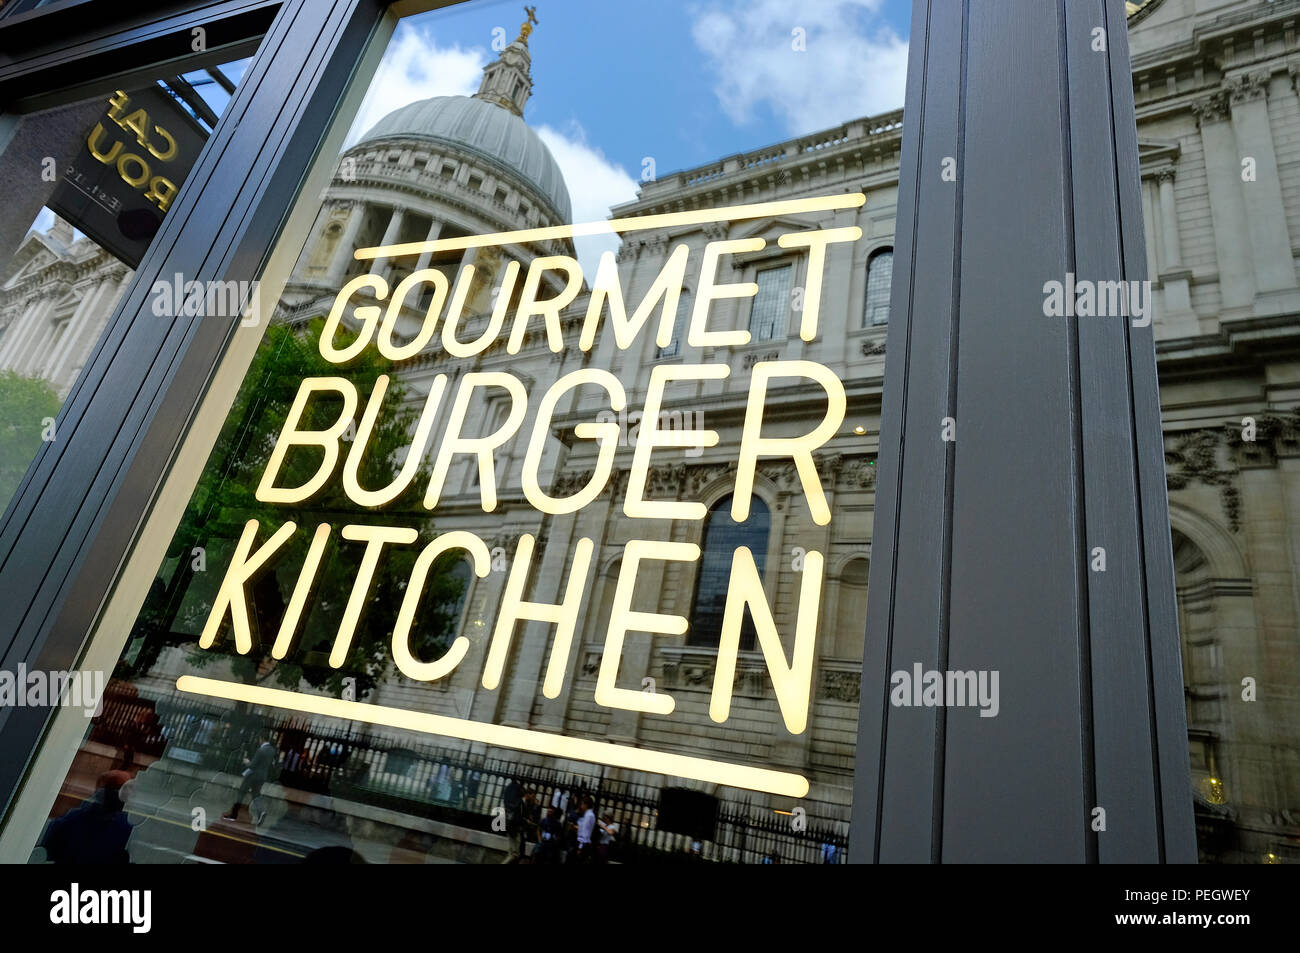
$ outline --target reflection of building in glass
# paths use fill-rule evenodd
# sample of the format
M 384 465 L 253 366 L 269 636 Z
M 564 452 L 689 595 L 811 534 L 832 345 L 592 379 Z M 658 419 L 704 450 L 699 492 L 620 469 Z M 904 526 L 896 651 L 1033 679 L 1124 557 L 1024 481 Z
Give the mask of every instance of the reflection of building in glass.
M 0 369 L 47 381 L 61 399 L 66 396 L 130 279 L 131 271 L 90 239 L 75 234 L 70 224 L 58 218 L 46 232 L 29 232 L 0 278 Z
M 617 350 L 606 333 L 585 356 L 575 345 L 589 289 L 564 310 L 566 349 L 554 354 L 537 331 L 514 356 L 498 344 L 472 360 L 455 359 L 433 344 L 399 371 L 417 408 L 438 374 L 505 370 L 536 395 L 579 366 L 611 370 L 626 387 L 631 408 L 641 407 L 653 367 L 727 362 L 730 378 L 673 388 L 664 409 L 681 424 L 697 418 L 721 439 L 698 455 L 656 450 L 648 497 L 700 501 L 711 513 L 706 521 L 634 520 L 621 512 L 632 448 L 620 447 L 610 488 L 574 515 L 544 516 L 528 505 L 518 484 L 527 430 L 496 454 L 498 508 L 482 513 L 476 467 L 459 457 L 431 520 L 436 532 L 469 529 L 511 561 L 524 534 L 537 538 L 527 599 L 544 604 L 562 600 L 579 537 L 595 541 L 582 614 L 559 696 L 541 693 L 554 627 L 530 622 L 517 628 L 501 687 L 486 692 L 479 681 L 507 572 L 476 578 L 464 568 L 460 628 L 472 647 L 451 677 L 425 685 L 391 674 L 370 700 L 386 705 L 796 771 L 813 781 L 803 805 L 810 820 L 846 830 L 856 733 L 896 202 L 901 112 L 871 117 L 650 181 L 616 216 L 625 217 L 859 191 L 867 197 L 859 210 L 629 233 L 617 251 L 619 277 L 629 305 L 641 301 L 675 246 L 685 244 L 694 264 L 709 240 L 761 237 L 763 249 L 726 257 L 720 282 L 755 282 L 758 294 L 715 304 L 711 327 L 750 329 L 749 345 L 699 352 L 684 335 L 698 269 L 688 266 L 672 340 L 662 347 L 644 330 L 628 350 Z M 1300 853 L 1300 647 L 1300 422 L 1295 361 L 1300 305 L 1291 234 L 1300 230 L 1300 97 L 1287 56 L 1290 7 L 1228 2 L 1149 1 L 1135 6 L 1131 29 L 1149 274 L 1153 282 L 1191 750 L 1202 850 L 1206 858 L 1251 861 Z M 555 161 L 521 117 L 532 86 L 526 34 L 487 68 L 478 96 L 428 99 L 391 112 L 345 152 L 283 299 L 283 319 L 303 323 L 327 312 L 342 283 L 372 267 L 353 258 L 354 248 L 506 231 L 569 221 L 569 194 Z M 816 463 L 834 519 L 817 527 L 787 460 L 761 465 L 750 519 L 737 526 L 727 512 L 750 372 L 757 361 L 802 358 L 828 365 L 845 383 L 850 407 L 842 434 L 823 447 Z M 751 629 L 744 630 L 729 721 L 716 725 L 708 715 L 730 554 L 740 544 L 752 549 L 783 639 L 793 633 L 803 548 L 826 554 L 811 717 L 802 735 L 786 732 Z M 668 717 L 613 709 L 594 702 L 595 683 L 624 545 L 631 538 L 700 544 L 699 563 L 647 562 L 639 577 L 634 607 L 693 620 L 686 638 L 628 634 L 618 686 L 671 694 L 677 709 Z M 443 269 L 451 284 L 464 263 L 476 268 L 462 340 L 485 328 L 506 263 L 573 251 L 566 240 L 398 258 L 373 267 L 393 285 L 418 267 Z M 808 258 L 778 247 L 776 237 L 791 230 L 859 225 L 864 239 L 828 251 L 818 338 L 804 343 L 795 332 Z M 606 405 L 585 393 L 558 420 L 542 466 L 542 485 L 562 497 L 584 486 L 596 463 L 593 443 L 573 437 L 572 424 L 593 419 Z M 793 434 L 821 417 L 826 403 L 815 390 L 774 390 L 767 420 Z M 188 662 L 171 651 L 140 684 L 165 691 Z M 508 409 L 497 394 L 469 414 L 481 435 L 497 429 Z M 792 799 L 749 794 L 749 804 L 765 814 L 792 809 Z M 379 777 L 403 777 L 413 769 L 390 749 Z M 603 776 L 657 788 L 663 781 L 607 768 Z M 542 764 L 543 758 L 497 750 L 511 764 Z M 449 793 L 457 782 L 437 769 L 432 783 Z M 412 306 L 405 326 L 413 335 L 423 316 Z M 1243 679 L 1253 679 L 1257 701 L 1243 701 Z M 287 594 L 297 567 L 288 567 L 278 585 Z M 432 431 L 447 427 L 445 400 Z

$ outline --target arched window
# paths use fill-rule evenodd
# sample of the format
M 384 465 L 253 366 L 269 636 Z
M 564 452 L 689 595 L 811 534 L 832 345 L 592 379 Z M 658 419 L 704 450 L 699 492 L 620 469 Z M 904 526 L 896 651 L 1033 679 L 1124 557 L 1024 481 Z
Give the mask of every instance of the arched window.
M 838 604 L 834 630 L 825 641 L 829 643 L 829 650 L 825 654 L 831 657 L 861 663 L 864 652 L 868 573 L 869 565 L 867 558 L 858 557 L 852 560 L 842 569 L 838 583 Z
M 410 645 L 417 658 L 427 661 L 442 656 L 461 632 L 462 615 L 473 576 L 472 568 L 468 560 L 462 558 L 449 565 L 435 566 L 425 587 L 433 595 L 417 614 Z
M 866 297 L 864 320 L 864 326 L 882 325 L 887 323 L 889 315 L 892 273 L 892 248 L 885 248 L 874 253 L 868 261 L 867 270 Z
M 756 496 L 752 497 L 749 517 L 738 524 L 730 515 L 732 496 L 727 496 L 717 501 L 710 509 L 706 522 L 688 642 L 693 645 L 715 646 L 719 644 L 734 551 L 741 546 L 750 548 L 760 577 L 764 574 L 770 526 L 770 512 L 766 504 Z M 746 612 L 742 628 L 740 646 L 742 650 L 753 650 L 756 644 L 756 634 L 750 616 Z
M 677 310 L 674 320 L 671 340 L 668 345 L 657 350 L 657 358 L 665 358 L 674 357 L 679 354 L 681 341 L 684 337 L 692 305 L 692 295 L 689 289 L 683 288 L 680 293 Z

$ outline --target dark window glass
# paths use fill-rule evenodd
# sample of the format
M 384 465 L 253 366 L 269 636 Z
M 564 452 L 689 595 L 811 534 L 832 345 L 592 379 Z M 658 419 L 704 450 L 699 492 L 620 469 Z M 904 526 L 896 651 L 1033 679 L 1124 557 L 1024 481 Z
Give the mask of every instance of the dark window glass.
M 752 553 L 760 576 L 764 573 L 770 526 L 770 513 L 765 503 L 756 496 L 752 499 L 749 517 L 742 523 L 735 522 L 730 515 L 731 496 L 726 496 L 711 507 L 705 528 L 689 641 L 694 645 L 715 646 L 719 645 L 734 552 L 739 546 L 747 547 Z M 756 647 L 756 633 L 748 612 L 742 625 L 740 649 L 748 651 Z
M 754 299 L 749 328 L 752 338 L 758 341 L 764 341 L 784 338 L 786 334 L 787 318 L 791 300 L 792 266 L 785 265 L 759 271 L 756 278 L 758 289 Z
M 892 271 L 892 248 L 876 252 L 870 259 L 867 270 L 866 303 L 864 321 L 865 326 L 886 324 L 889 318 Z
M 692 304 L 692 296 L 689 290 L 683 289 L 680 296 L 673 327 L 672 337 L 668 345 L 658 350 L 656 355 L 660 358 L 676 357 L 680 352 L 681 342 L 684 336 L 690 316 Z

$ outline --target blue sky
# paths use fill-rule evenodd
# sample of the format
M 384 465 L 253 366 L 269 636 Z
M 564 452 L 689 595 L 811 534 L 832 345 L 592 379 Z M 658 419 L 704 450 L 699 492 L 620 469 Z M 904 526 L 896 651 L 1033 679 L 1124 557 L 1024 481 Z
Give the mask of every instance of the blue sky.
M 662 0 L 647 4 L 610 0 L 535 0 L 538 22 L 529 41 L 534 89 L 524 117 L 550 147 L 567 179 L 577 222 L 604 219 L 611 205 L 633 199 L 649 157 L 658 176 L 902 106 L 911 3 L 904 0 Z M 402 20 L 349 135 L 350 143 L 393 108 L 434 95 L 471 95 L 478 87 L 483 66 L 498 56 L 492 41 L 513 42 L 524 19 L 523 5 L 515 0 L 480 0 Z M 592 250 L 580 248 L 580 257 L 588 259 Z
M 530 39 L 534 88 L 524 118 L 542 136 L 563 170 L 573 202 L 573 221 L 597 221 L 608 217 L 611 206 L 634 199 L 649 158 L 658 176 L 902 106 L 911 3 L 906 0 L 653 0 L 533 0 L 539 22 Z M 519 0 L 476 0 L 402 20 L 349 134 L 349 144 L 393 108 L 434 95 L 470 95 L 478 88 L 483 66 L 498 56 L 495 47 L 514 41 L 526 14 Z M 612 236 L 579 241 L 579 257 L 593 270 L 600 250 L 617 245 Z M 210 84 L 199 87 L 219 111 L 225 105 L 222 92 Z M 232 80 L 241 80 L 246 60 L 227 65 Z

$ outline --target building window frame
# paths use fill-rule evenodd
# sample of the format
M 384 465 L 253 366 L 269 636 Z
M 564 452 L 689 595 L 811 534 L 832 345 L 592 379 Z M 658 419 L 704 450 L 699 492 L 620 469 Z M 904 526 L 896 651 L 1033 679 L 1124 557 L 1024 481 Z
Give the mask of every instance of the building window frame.
M 894 249 L 892 241 L 874 248 L 868 253 L 864 266 L 864 279 L 862 328 L 874 328 L 887 326 L 890 316 L 893 257 Z M 873 303 L 873 290 L 878 300 Z M 880 283 L 873 288 L 873 280 Z

